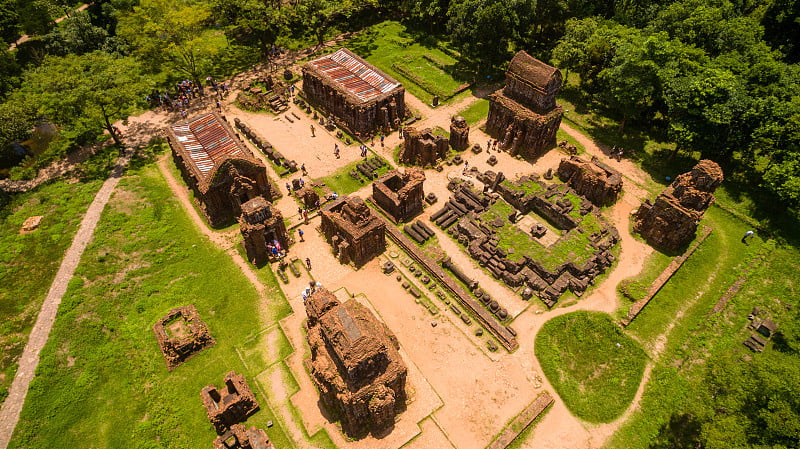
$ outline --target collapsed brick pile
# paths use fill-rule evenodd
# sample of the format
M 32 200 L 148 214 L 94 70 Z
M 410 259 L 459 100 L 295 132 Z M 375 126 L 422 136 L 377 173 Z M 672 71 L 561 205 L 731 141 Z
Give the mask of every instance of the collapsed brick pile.
M 652 246 L 668 251 L 675 252 L 694 239 L 698 224 L 704 212 L 714 201 L 713 193 L 724 179 L 723 173 L 718 164 L 709 160 L 701 160 L 691 171 L 680 175 L 652 203 L 648 200 L 642 203 L 635 215 L 634 232 L 639 232 Z
M 201 392 L 202 403 L 206 409 L 208 417 L 218 434 L 222 434 L 233 425 L 244 421 L 250 416 L 259 410 L 259 405 L 243 375 L 231 371 L 224 377 L 224 386 L 221 391 L 212 385 L 205 386 Z
M 320 392 L 322 401 L 329 410 L 334 410 L 340 416 L 343 429 L 348 435 L 357 437 L 365 435 L 366 431 L 381 432 L 391 428 L 394 424 L 396 413 L 405 407 L 406 395 L 405 389 L 407 369 L 398 352 L 399 345 L 395 336 L 384 324 L 380 323 L 368 309 L 353 299 L 341 304 L 330 291 L 320 288 L 306 299 L 305 304 L 307 314 L 306 331 L 311 353 L 311 368 L 312 380 Z
M 344 196 L 326 205 L 321 211 L 321 230 L 326 239 L 332 245 L 334 254 L 341 263 L 346 264 L 353 262 L 358 268 L 385 250 L 386 246 L 385 237 L 385 223 L 377 217 L 361 198 Z
M 574 191 L 563 185 L 544 183 L 535 178 L 524 176 L 514 183 L 506 182 L 502 174 L 488 171 L 479 175 L 478 179 L 498 194 L 516 210 L 510 216 L 489 218 L 485 213 L 500 199 L 485 193 L 479 193 L 462 183 L 448 186 L 454 193 L 442 209 L 431 216 L 431 220 L 444 229 L 466 247 L 470 256 L 513 289 L 525 285 L 521 295 L 527 300 L 536 292 L 541 300 L 551 308 L 568 288 L 580 297 L 597 277 L 611 266 L 615 259 L 610 249 L 619 241 L 619 234 L 615 227 L 604 219 L 597 208 L 584 198 L 577 207 L 566 195 L 575 195 Z M 532 210 L 567 231 L 545 251 L 529 251 L 524 247 L 501 244 L 501 231 L 514 224 L 518 219 Z M 561 246 L 581 238 L 586 233 L 588 255 L 581 256 L 567 251 L 562 261 L 543 260 L 542 257 L 553 258 L 551 251 L 556 251 Z M 478 298 L 496 314 L 502 309 L 482 291 Z M 527 234 L 528 245 L 541 245 L 533 240 L 539 229 L 535 226 L 530 232 L 518 230 L 520 234 Z M 591 214 L 593 227 L 583 226 L 584 219 Z M 470 286 L 474 292 L 478 286 Z
M 204 349 L 216 345 L 215 341 L 211 335 L 206 324 L 202 321 L 194 305 L 175 308 L 155 323 L 153 329 L 158 344 L 166 360 L 168 370 L 171 371 L 184 362 Z
M 448 139 L 443 136 L 433 134 L 432 130 L 428 128 L 419 131 L 414 127 L 409 126 L 403 129 L 404 137 L 404 143 L 401 149 L 398 157 L 401 164 L 428 167 L 435 165 L 437 161 L 445 158 L 448 150 L 449 144 Z
M 408 168 L 402 173 L 397 170 L 392 170 L 379 177 L 373 184 L 373 200 L 380 207 L 397 223 L 406 222 L 422 212 L 424 195 L 423 184 L 425 177 L 423 170 L 418 168 Z
M 265 431 L 254 426 L 247 430 L 243 424 L 234 424 L 227 432 L 219 436 L 213 441 L 213 449 L 275 449 L 270 441 Z
M 559 178 L 570 186 L 579 194 L 584 196 L 597 206 L 608 206 L 615 203 L 622 189 L 622 178 L 619 172 L 594 157 L 588 162 L 574 155 L 569 159 L 562 159 L 557 171 Z

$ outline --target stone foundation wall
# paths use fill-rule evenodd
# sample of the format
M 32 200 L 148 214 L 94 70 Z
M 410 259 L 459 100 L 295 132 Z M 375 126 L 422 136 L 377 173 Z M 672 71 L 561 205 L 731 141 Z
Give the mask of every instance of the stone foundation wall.
M 559 106 L 546 113 L 540 114 L 525 108 L 503 95 L 502 91 L 497 91 L 490 96 L 490 104 L 486 127 L 487 133 L 501 142 L 501 147 L 514 155 L 519 154 L 527 158 L 538 158 L 556 145 L 556 134 L 563 116 L 563 109 Z

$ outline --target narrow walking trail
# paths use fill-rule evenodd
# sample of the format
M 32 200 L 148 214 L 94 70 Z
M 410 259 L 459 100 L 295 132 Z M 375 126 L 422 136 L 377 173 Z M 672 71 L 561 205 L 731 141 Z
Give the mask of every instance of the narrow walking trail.
M 96 195 L 81 223 L 80 227 L 60 266 L 42 306 L 23 352 L 19 361 L 19 366 L 8 395 L 0 410 L 0 449 L 6 449 L 18 422 L 25 398 L 39 362 L 40 353 L 47 341 L 56 317 L 61 300 L 88 244 L 91 241 L 102 212 L 108 202 L 132 156 L 132 150 L 126 150 L 120 157 L 110 175 Z

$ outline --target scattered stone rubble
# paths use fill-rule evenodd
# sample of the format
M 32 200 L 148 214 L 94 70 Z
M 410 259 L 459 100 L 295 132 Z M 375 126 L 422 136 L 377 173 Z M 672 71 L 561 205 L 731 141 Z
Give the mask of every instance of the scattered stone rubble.
M 501 148 L 508 150 L 513 155 L 519 154 L 529 158 L 539 157 L 556 145 L 556 134 L 565 111 L 554 101 L 562 85 L 562 76 L 559 70 L 532 57 L 523 51 L 519 51 L 513 58 L 506 73 L 506 83 L 504 87 L 489 96 L 490 104 L 486 125 L 487 133 L 501 142 Z
M 233 425 L 244 421 L 250 416 L 259 410 L 259 405 L 243 375 L 231 371 L 224 377 L 224 386 L 221 391 L 212 385 L 208 385 L 202 389 L 201 396 L 203 404 L 206 409 L 208 417 L 218 434 L 222 434 Z
M 385 130 L 398 128 L 406 113 L 404 97 L 404 86 L 365 61 L 346 48 L 342 48 L 334 52 L 311 61 L 302 66 L 303 82 L 303 93 L 307 101 L 339 119 L 340 126 L 349 130 L 351 134 L 365 139 L 379 129 Z
M 777 329 L 778 324 L 770 319 L 758 318 L 762 315 L 762 311 L 760 307 L 756 306 L 748 316 L 749 324 L 747 326 L 757 332 L 753 334 L 742 343 L 754 352 L 763 352 L 767 343 L 772 337 Z
M 247 430 L 243 424 L 234 424 L 229 430 L 215 439 L 213 445 L 213 449 L 275 449 L 270 441 L 265 431 L 254 426 Z
M 288 109 L 288 103 L 284 95 L 287 86 L 280 81 L 274 81 L 271 75 L 266 75 L 251 82 L 237 94 L 236 102 L 242 109 L 250 111 L 260 111 L 269 109 L 276 113 L 282 113 Z
M 38 228 L 44 216 L 38 215 L 40 216 L 32 216 L 26 219 L 23 223 L 21 228 L 21 232 L 25 233 L 34 231 Z
M 562 159 L 557 171 L 558 178 L 569 185 L 580 195 L 584 196 L 597 206 L 609 206 L 615 203 L 622 189 L 623 182 L 620 173 L 593 156 L 590 163 L 576 156 L 569 159 Z
M 662 192 L 652 204 L 648 199 L 641 205 L 635 214 L 634 232 L 638 232 L 653 246 L 666 251 L 676 252 L 694 238 L 700 220 L 704 212 L 714 201 L 713 193 L 724 179 L 722 170 L 715 162 L 708 160 L 701 160 L 691 171 L 678 176 L 673 183 Z
M 319 288 L 304 301 L 307 314 L 306 331 L 309 345 L 311 349 L 311 378 L 320 392 L 321 400 L 329 410 L 335 410 L 340 417 L 343 430 L 350 436 L 359 437 L 364 435 L 368 429 L 376 433 L 391 429 L 394 425 L 396 413 L 405 407 L 407 369 L 398 352 L 399 345 L 394 334 L 365 307 L 353 299 L 341 304 L 332 293 L 323 288 Z
M 456 116 L 451 118 L 449 144 L 452 148 L 458 151 L 465 150 L 469 145 L 469 126 L 463 116 Z
M 358 268 L 384 251 L 386 247 L 385 236 L 385 223 L 377 217 L 361 198 L 354 196 L 343 196 L 328 204 L 321 210 L 321 230 L 326 239 L 332 245 L 334 254 L 341 263 L 346 264 L 353 262 Z
M 266 245 L 274 245 L 277 241 L 283 249 L 289 247 L 289 239 L 282 215 L 278 209 L 274 207 L 262 197 L 257 197 L 242 205 L 242 214 L 239 218 L 240 230 L 244 240 L 243 244 L 248 258 L 253 265 L 262 265 L 269 257 L 269 250 Z
M 154 324 L 153 329 L 158 344 L 166 360 L 168 371 L 172 370 L 204 349 L 216 344 L 206 325 L 201 319 L 194 305 L 190 305 L 172 309 L 169 313 L 160 319 Z
M 376 204 L 383 209 L 394 222 L 399 223 L 409 221 L 423 211 L 423 184 L 425 177 L 423 170 L 418 168 L 410 167 L 401 172 L 397 170 L 392 170 L 379 177 L 373 184 L 373 199 Z
M 564 185 L 543 183 L 534 177 L 524 176 L 514 183 L 507 182 L 501 173 L 487 172 L 478 175 L 478 179 L 515 209 L 511 216 L 490 218 L 485 213 L 499 200 L 496 195 L 477 192 L 464 183 L 452 183 L 448 186 L 454 194 L 443 207 L 429 218 L 466 247 L 469 254 L 481 265 L 512 288 L 522 288 L 522 297 L 527 300 L 535 293 L 551 308 L 568 288 L 580 297 L 595 278 L 611 266 L 615 259 L 610 249 L 619 241 L 619 234 L 615 227 L 602 217 L 596 207 L 584 198 L 577 207 L 567 194 L 580 199 L 573 190 Z M 508 226 L 513 226 L 518 219 L 532 211 L 544 217 L 566 231 L 546 252 L 529 250 L 520 246 L 511 247 L 501 244 L 498 232 Z M 572 252 L 563 260 L 553 261 L 549 253 L 551 249 L 583 237 L 587 239 L 586 254 L 577 255 Z M 477 283 L 473 284 L 467 279 L 461 279 L 493 313 L 498 313 L 503 309 L 484 292 L 476 293 Z M 519 235 L 528 234 L 529 245 L 540 245 L 532 239 L 534 234 L 543 234 L 537 225 L 529 231 L 518 229 Z M 593 224 L 591 228 L 583 226 L 584 219 L 591 214 Z M 462 278 L 456 270 L 451 269 L 457 277 Z
M 449 146 L 449 142 L 446 137 L 433 134 L 432 130 L 428 128 L 419 131 L 414 127 L 409 126 L 404 128 L 404 142 L 398 157 L 400 163 L 406 165 L 413 165 L 427 167 L 435 165 L 437 161 L 445 159 Z

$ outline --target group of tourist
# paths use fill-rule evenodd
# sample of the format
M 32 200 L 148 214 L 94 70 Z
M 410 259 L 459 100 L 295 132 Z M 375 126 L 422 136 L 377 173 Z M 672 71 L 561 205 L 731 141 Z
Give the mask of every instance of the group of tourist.
M 611 150 L 611 157 L 615 159 L 619 162 L 623 156 L 625 151 L 624 149 L 620 147 L 614 146 Z M 633 151 L 630 152 L 633 153 Z
M 489 139 L 487 143 L 487 155 L 493 149 L 498 152 L 500 152 L 500 144 L 498 140 L 496 139 Z
M 145 100 L 152 108 L 162 107 L 164 111 L 173 112 L 178 112 L 183 119 L 187 118 L 189 108 L 194 99 L 205 97 L 205 90 L 202 84 L 198 84 L 191 80 L 184 80 L 163 91 L 157 89 L 145 96 Z M 206 79 L 215 96 L 215 101 L 217 109 L 221 110 L 221 105 L 220 100 L 228 93 L 228 87 L 226 83 L 218 83 L 213 77 L 207 77 Z
M 277 240 L 273 240 L 272 243 L 267 243 L 267 249 L 272 256 L 272 259 L 282 261 L 286 254 L 285 250 L 282 249 L 280 244 Z

